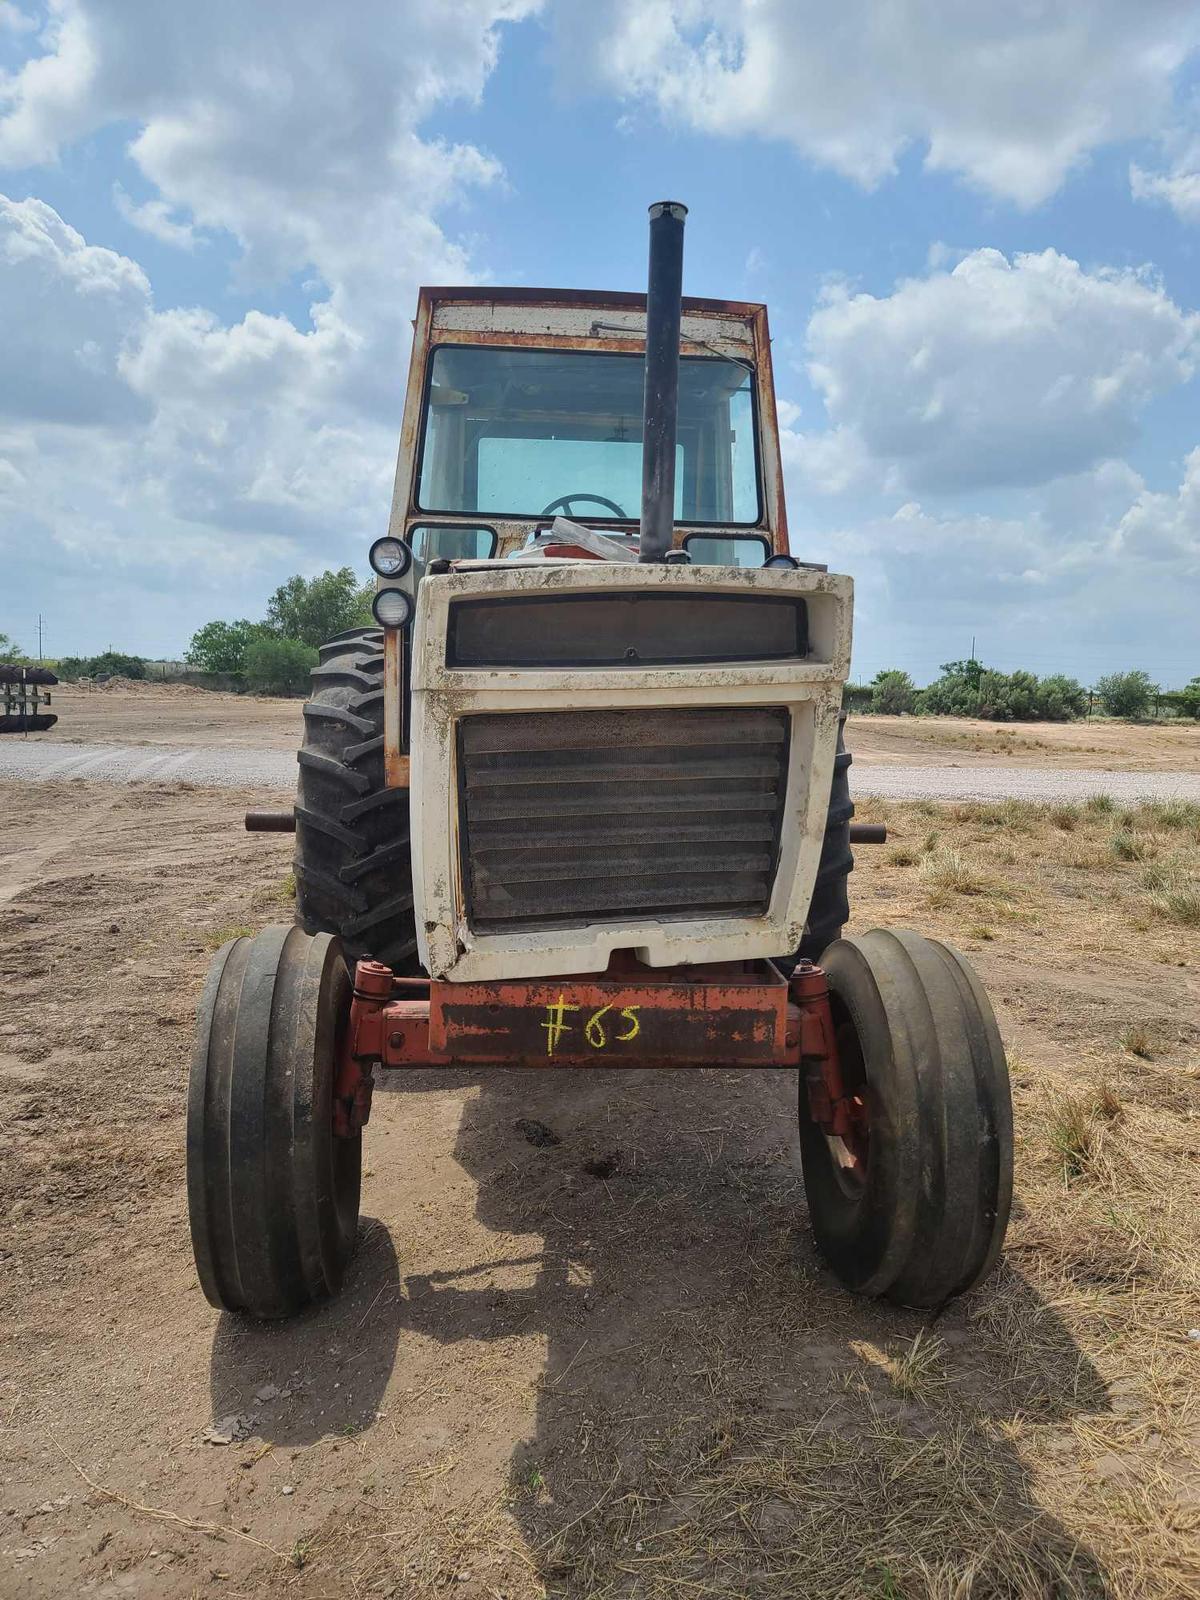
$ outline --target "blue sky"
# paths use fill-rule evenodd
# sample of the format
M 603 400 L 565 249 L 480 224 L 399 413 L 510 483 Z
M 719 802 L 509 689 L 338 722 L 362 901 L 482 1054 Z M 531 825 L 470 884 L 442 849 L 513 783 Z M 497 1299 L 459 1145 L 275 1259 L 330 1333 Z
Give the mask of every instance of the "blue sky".
M 963 0 L 822 4 L 792 0 L 457 0 L 368 0 L 341 15 L 310 0 L 172 7 L 141 0 L 0 0 L 0 627 L 29 647 L 41 611 L 51 654 L 113 646 L 174 656 L 210 617 L 261 614 L 268 592 L 292 571 L 355 563 L 385 524 L 416 285 L 469 280 L 609 288 L 643 287 L 646 203 L 669 194 L 689 203 L 686 291 L 769 302 L 794 548 L 857 577 L 856 676 L 901 664 L 922 681 L 976 640 L 986 661 L 1093 678 L 1112 666 L 1143 665 L 1166 684 L 1200 673 L 1200 280 L 1200 13 L 1182 0 L 1070 0 L 1004 8 Z

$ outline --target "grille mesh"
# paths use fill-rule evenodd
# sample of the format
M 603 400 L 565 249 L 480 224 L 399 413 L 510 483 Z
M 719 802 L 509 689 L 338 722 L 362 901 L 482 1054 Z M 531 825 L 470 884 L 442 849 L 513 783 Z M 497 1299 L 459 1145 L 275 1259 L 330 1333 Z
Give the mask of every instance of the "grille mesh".
M 576 925 L 632 919 L 755 915 L 766 911 L 773 881 L 786 776 L 788 716 L 785 708 L 703 708 L 478 715 L 464 719 L 459 728 L 460 803 L 468 921 L 476 930 L 511 931 L 550 924 Z

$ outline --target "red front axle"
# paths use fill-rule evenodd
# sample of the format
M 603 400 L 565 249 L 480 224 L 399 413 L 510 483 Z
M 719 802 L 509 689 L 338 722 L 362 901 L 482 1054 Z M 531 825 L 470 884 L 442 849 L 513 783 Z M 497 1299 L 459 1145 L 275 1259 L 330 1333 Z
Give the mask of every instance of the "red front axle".
M 566 1067 L 573 1066 L 657 1067 L 752 1066 L 805 1069 L 813 1115 L 827 1131 L 845 1139 L 856 1114 L 843 1089 L 825 974 L 818 966 L 802 961 L 789 981 L 768 961 L 749 961 L 663 970 L 650 968 L 619 954 L 604 974 L 494 983 L 450 984 L 419 978 L 399 978 L 380 962 L 360 961 L 356 967 L 352 1005 L 340 1045 L 334 1109 L 335 1133 L 355 1136 L 369 1117 L 373 1070 L 454 1066 Z

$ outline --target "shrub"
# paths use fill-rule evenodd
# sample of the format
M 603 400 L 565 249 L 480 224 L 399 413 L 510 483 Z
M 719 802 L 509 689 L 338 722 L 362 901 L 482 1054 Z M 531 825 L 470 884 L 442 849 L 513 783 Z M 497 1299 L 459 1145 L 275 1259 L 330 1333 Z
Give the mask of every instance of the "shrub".
M 1200 676 L 1192 678 L 1188 684 L 1181 690 L 1177 691 L 1172 698 L 1180 715 L 1200 719 Z
M 147 663 L 141 658 L 110 650 L 91 658 L 64 657 L 59 660 L 57 671 L 60 678 L 71 679 L 82 677 L 117 676 L 132 679 L 144 679 L 147 675 Z
M 1158 688 L 1144 671 L 1140 669 L 1109 674 L 1097 680 L 1095 691 L 1105 711 L 1111 716 L 1125 718 L 1138 718 L 1146 715 L 1150 708 L 1152 699 L 1158 692 Z
M 909 674 L 899 669 L 889 669 L 878 672 L 872 681 L 871 712 L 875 714 L 898 715 L 913 713 L 917 703 L 917 690 Z
M 0 662 L 16 665 L 27 664 L 29 659 L 14 640 L 5 633 L 0 632 Z
M 1035 674 L 1021 670 L 1006 674 L 988 669 L 973 659 L 943 664 L 940 677 L 922 693 L 922 709 L 937 714 L 980 717 L 987 720 L 1064 721 L 1083 715 L 1087 709 L 1087 691 L 1075 680 L 1058 674 L 1039 680 Z
M 244 658 L 247 681 L 250 688 L 261 693 L 288 695 L 306 692 L 309 676 L 318 659 L 318 650 L 299 640 L 263 635 L 252 640 L 246 648 Z

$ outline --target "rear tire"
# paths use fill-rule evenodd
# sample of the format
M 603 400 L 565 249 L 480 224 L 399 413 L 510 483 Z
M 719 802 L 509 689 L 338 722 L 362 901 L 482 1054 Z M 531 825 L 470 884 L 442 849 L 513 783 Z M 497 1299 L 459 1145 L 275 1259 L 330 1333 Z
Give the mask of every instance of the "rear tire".
M 935 1308 L 972 1287 L 992 1270 L 1002 1245 L 1011 1203 L 1013 1150 L 1011 1102 L 1005 1054 L 990 1004 L 969 963 L 951 947 L 910 932 L 873 931 L 835 942 L 823 955 L 846 1092 L 866 1105 L 866 1158 L 850 1166 L 840 1140 L 831 1139 L 811 1115 L 805 1081 L 800 1088 L 800 1138 L 810 1217 L 818 1248 L 844 1286 L 858 1293 L 880 1295 L 908 1307 Z
M 388 788 L 383 777 L 383 631 L 360 626 L 325 644 L 312 677 L 312 696 L 304 708 L 305 736 L 300 753 L 294 864 L 298 923 L 309 933 L 329 932 L 340 939 L 348 963 L 373 958 L 399 971 L 416 971 L 416 942 L 411 879 L 408 789 Z
M 276 926 L 230 942 L 216 955 L 200 1002 L 189 1088 L 187 1132 L 187 1189 L 194 1256 L 201 1287 L 214 1307 L 266 1319 L 283 1317 L 337 1291 L 356 1242 L 360 1192 L 361 1136 L 340 1139 L 333 1133 L 333 1091 L 339 1040 L 350 1016 L 351 984 L 335 942 L 327 934 L 311 938 L 295 927 Z

